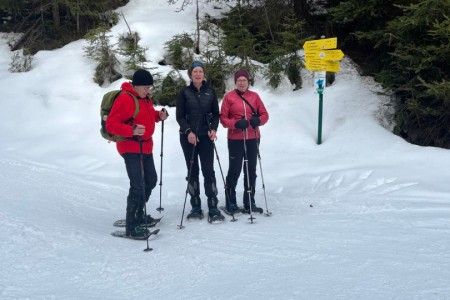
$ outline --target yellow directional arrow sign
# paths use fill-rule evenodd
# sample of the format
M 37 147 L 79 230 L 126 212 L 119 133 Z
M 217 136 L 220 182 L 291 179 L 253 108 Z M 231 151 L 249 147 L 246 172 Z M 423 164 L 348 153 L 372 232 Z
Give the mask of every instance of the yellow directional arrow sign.
M 305 59 L 308 60 L 315 59 L 319 59 L 327 61 L 336 61 L 340 60 L 344 57 L 344 53 L 340 50 L 306 50 L 305 53 Z
M 331 38 L 325 39 L 306 41 L 303 46 L 305 50 L 305 51 L 312 50 L 329 49 L 333 49 L 337 47 L 337 38 L 335 37 L 336 38 Z
M 337 61 L 328 61 L 319 59 L 316 59 L 312 60 L 306 60 L 305 63 L 306 68 L 311 71 L 320 71 L 335 72 L 339 72 L 339 62 Z

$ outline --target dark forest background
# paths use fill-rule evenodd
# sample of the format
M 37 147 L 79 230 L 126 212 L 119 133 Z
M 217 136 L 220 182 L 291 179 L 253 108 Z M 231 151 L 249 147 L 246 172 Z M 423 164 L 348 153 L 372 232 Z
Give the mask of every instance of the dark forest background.
M 167 5 L 174 5 L 181 10 L 187 5 L 197 5 L 197 30 L 208 30 L 212 36 L 216 36 L 218 52 L 214 53 L 207 49 L 201 49 L 198 39 L 185 36 L 168 37 L 167 49 L 171 56 L 174 69 L 186 67 L 177 64 L 177 55 L 183 52 L 183 48 L 191 48 L 192 53 L 201 53 L 209 64 L 215 86 L 220 90 L 226 73 L 225 56 L 240 57 L 241 64 L 251 69 L 251 59 L 267 64 L 266 74 L 272 87 L 276 88 L 282 75 L 286 75 L 296 90 L 301 87 L 300 69 L 304 66 L 298 51 L 306 40 L 317 39 L 324 37 L 338 37 L 338 48 L 359 65 L 361 75 L 372 76 L 392 93 L 392 104 L 395 108 L 395 133 L 412 143 L 425 146 L 435 146 L 450 149 L 450 0 L 369 0 L 365 1 L 355 0 L 342 1 L 328 0 L 250 0 L 244 1 L 170 0 Z M 31 56 L 40 50 L 49 50 L 61 47 L 74 40 L 84 38 L 95 30 L 111 27 L 120 17 L 113 10 L 126 4 L 128 0 L 0 0 L 0 32 L 22 33 L 8 43 L 12 51 L 21 51 Z M 208 16 L 200 19 L 198 8 L 206 5 L 215 7 L 219 1 L 231 6 L 222 19 L 214 19 Z M 131 43 L 137 44 L 139 39 L 130 29 L 130 36 L 135 37 Z M 135 47 L 138 52 L 143 48 Z

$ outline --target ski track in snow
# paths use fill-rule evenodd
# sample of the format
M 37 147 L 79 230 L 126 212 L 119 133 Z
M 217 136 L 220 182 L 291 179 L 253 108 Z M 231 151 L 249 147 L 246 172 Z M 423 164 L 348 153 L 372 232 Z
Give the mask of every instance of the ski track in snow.
M 257 214 L 253 226 L 246 215 L 240 215 L 237 222 L 231 222 L 228 215 L 225 224 L 209 224 L 206 220 L 198 221 L 183 220 L 184 229 L 178 229 L 182 208 L 179 193 L 172 193 L 165 204 L 164 219 L 157 227 L 162 231 L 148 242 L 155 249 L 150 253 L 143 252 L 146 242 L 120 239 L 109 236 L 114 218 L 123 212 L 125 201 L 113 201 L 114 194 L 124 194 L 120 189 L 107 193 L 108 187 L 100 184 L 86 182 L 51 169 L 2 160 L 0 164 L 14 164 L 25 184 L 35 187 L 32 191 L 24 189 L 21 201 L 36 214 L 18 211 L 13 215 L 1 212 L 1 223 L 6 233 L 16 233 L 1 242 L 3 251 L 16 254 L 10 260 L 1 262 L 1 270 L 8 270 L 8 276 L 2 272 L 1 295 L 12 299 L 36 295 L 36 299 L 74 299 L 75 290 L 82 289 L 89 299 L 104 297 L 111 299 L 149 295 L 160 298 L 165 295 L 201 297 L 220 291 L 220 297 L 230 299 L 259 298 L 276 299 L 281 288 L 288 299 L 302 298 L 307 290 L 308 298 L 375 297 L 380 290 L 409 295 L 409 291 L 399 286 L 403 282 L 423 286 L 422 294 L 413 296 L 426 299 L 436 293 L 442 295 L 449 292 L 442 281 L 424 282 L 411 275 L 432 268 L 440 278 L 447 278 L 450 256 L 435 258 L 436 253 L 445 253 L 448 243 L 435 237 L 450 234 L 448 207 L 444 203 L 430 201 L 425 204 L 404 199 L 399 192 L 415 186 L 414 182 L 400 182 L 395 178 L 376 178 L 373 170 L 330 173 L 310 178 L 310 188 L 304 187 L 302 195 L 289 195 L 286 188 L 267 189 L 268 209 L 274 214 L 269 217 Z M 395 248 L 408 243 L 415 255 L 429 260 L 429 265 L 417 264 L 403 257 Z M 238 295 L 226 284 L 227 279 L 240 277 L 246 293 Z M 329 283 L 328 292 L 316 293 L 321 288 L 315 280 L 318 274 Z M 340 290 L 341 280 L 357 282 L 352 291 Z M 266 210 L 262 189 L 257 194 L 258 204 Z M 273 281 L 271 277 L 274 269 L 284 279 Z M 10 202 L 17 191 L 7 191 L 4 195 Z M 341 274 L 328 273 L 330 267 L 341 270 Z M 49 182 L 40 180 L 42 174 L 55 180 Z M 392 236 L 380 236 L 378 232 L 392 231 Z M 12 181 L 11 177 L 1 176 L 2 182 Z M 151 197 L 153 216 L 156 199 Z M 282 199 L 294 199 L 286 206 Z M 60 281 L 54 283 L 55 272 Z M 403 213 L 409 216 L 402 221 Z M 115 285 L 121 281 L 120 289 Z M 183 268 L 170 268 L 179 265 Z

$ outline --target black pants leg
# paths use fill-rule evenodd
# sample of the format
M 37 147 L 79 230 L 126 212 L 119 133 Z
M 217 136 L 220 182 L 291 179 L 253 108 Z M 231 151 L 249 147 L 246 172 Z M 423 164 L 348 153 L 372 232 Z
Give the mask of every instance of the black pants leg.
M 230 190 L 234 191 L 237 185 L 237 182 L 240 176 L 240 172 L 241 172 L 244 155 L 244 150 L 243 146 L 244 141 L 240 140 L 228 140 L 229 167 L 226 178 L 226 185 Z
M 195 148 L 195 152 L 193 157 L 192 156 L 194 149 L 194 145 L 190 144 L 185 134 L 180 134 L 180 143 L 182 148 L 186 163 L 187 168 L 187 172 L 186 181 L 189 178 L 188 187 L 188 191 L 191 197 L 199 197 L 200 193 L 199 184 L 199 175 L 198 154 L 198 150 L 196 145 Z M 190 177 L 189 176 L 189 172 L 191 172 Z M 194 159 L 191 161 L 192 158 Z
M 216 185 L 216 181 L 214 167 L 214 145 L 208 136 L 199 136 L 199 142 L 197 145 L 198 152 L 200 160 L 202 173 L 203 174 L 204 182 L 205 195 L 209 198 L 215 198 L 218 193 Z
M 248 175 L 247 173 L 245 163 L 243 167 L 244 177 L 244 187 L 245 191 L 243 197 L 243 202 L 246 207 L 249 205 L 249 195 L 248 191 L 250 190 L 251 198 L 251 203 L 255 203 L 254 197 L 255 191 L 255 185 L 257 176 L 256 174 L 257 158 L 258 148 L 256 139 L 250 139 L 252 140 L 247 140 L 246 144 L 247 148 L 248 170 Z M 248 176 L 250 184 L 250 188 L 248 185 L 247 176 Z
M 189 177 L 189 169 L 192 168 L 188 188 L 189 194 L 193 197 L 199 197 L 200 193 L 199 182 L 199 161 L 200 159 L 202 173 L 204 178 L 204 185 L 205 193 L 208 198 L 217 196 L 217 191 L 214 167 L 214 145 L 208 136 L 198 136 L 199 141 L 195 147 L 194 159 L 191 163 L 192 153 L 194 146 L 188 142 L 186 135 L 182 134 L 180 136 L 180 143 L 182 147 L 186 163 L 188 174 Z
M 145 204 L 148 200 L 154 187 L 157 185 L 157 175 L 152 154 L 143 154 L 143 162 L 145 186 L 145 197 L 143 193 L 141 170 L 141 157 L 139 153 L 127 153 L 123 155 L 127 172 L 130 182 L 129 194 L 127 198 L 127 230 L 136 225 L 137 220 L 137 216 L 143 208 Z
M 248 192 L 247 175 L 245 162 L 243 165 L 245 152 L 243 140 L 228 140 L 229 160 L 229 167 L 227 176 L 226 181 L 227 187 L 230 195 L 235 195 L 235 189 L 237 185 L 238 180 L 240 176 L 241 169 L 245 170 L 244 171 L 244 185 L 245 189 L 244 194 L 244 205 L 249 203 L 248 200 Z M 246 146 L 248 163 L 249 175 L 250 186 L 252 187 L 252 195 L 254 195 L 254 188 L 256 180 L 257 150 L 257 139 L 252 139 L 250 140 L 246 140 Z M 234 197 L 230 197 L 230 199 L 232 202 Z

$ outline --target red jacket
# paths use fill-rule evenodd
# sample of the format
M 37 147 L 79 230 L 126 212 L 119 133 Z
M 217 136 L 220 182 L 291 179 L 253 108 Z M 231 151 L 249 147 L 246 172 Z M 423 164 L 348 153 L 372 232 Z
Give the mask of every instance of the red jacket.
M 133 115 L 135 111 L 135 103 L 133 98 L 127 93 L 123 93 L 118 96 L 106 121 L 106 130 L 112 134 L 130 138 L 116 143 L 117 150 L 121 155 L 125 153 L 140 153 L 140 148 L 139 141 L 132 139 L 133 135 L 133 125 L 145 125 L 145 132 L 142 137 L 143 143 L 143 154 L 151 154 L 153 149 L 153 142 L 152 138 L 155 128 L 155 123 L 160 121 L 159 112 L 154 109 L 152 101 L 149 97 L 145 98 L 139 98 L 139 96 L 134 90 L 132 86 L 128 81 L 122 84 L 121 89 L 135 95 L 138 100 L 140 109 L 138 114 L 132 122 L 126 123 Z
M 252 111 L 249 105 L 244 102 L 237 92 L 237 90 L 234 90 L 227 93 L 222 101 L 220 117 L 220 121 L 223 126 L 228 129 L 228 139 L 237 140 L 243 140 L 244 136 L 241 129 L 236 129 L 235 123 L 244 116 L 249 121 L 252 116 Z M 258 114 L 261 122 L 260 126 L 264 125 L 269 120 L 269 115 L 262 101 L 257 93 L 248 90 L 241 95 L 245 98 Z M 260 138 L 260 133 L 258 129 L 254 130 L 249 123 L 249 126 L 246 131 L 246 139 L 251 139 Z

